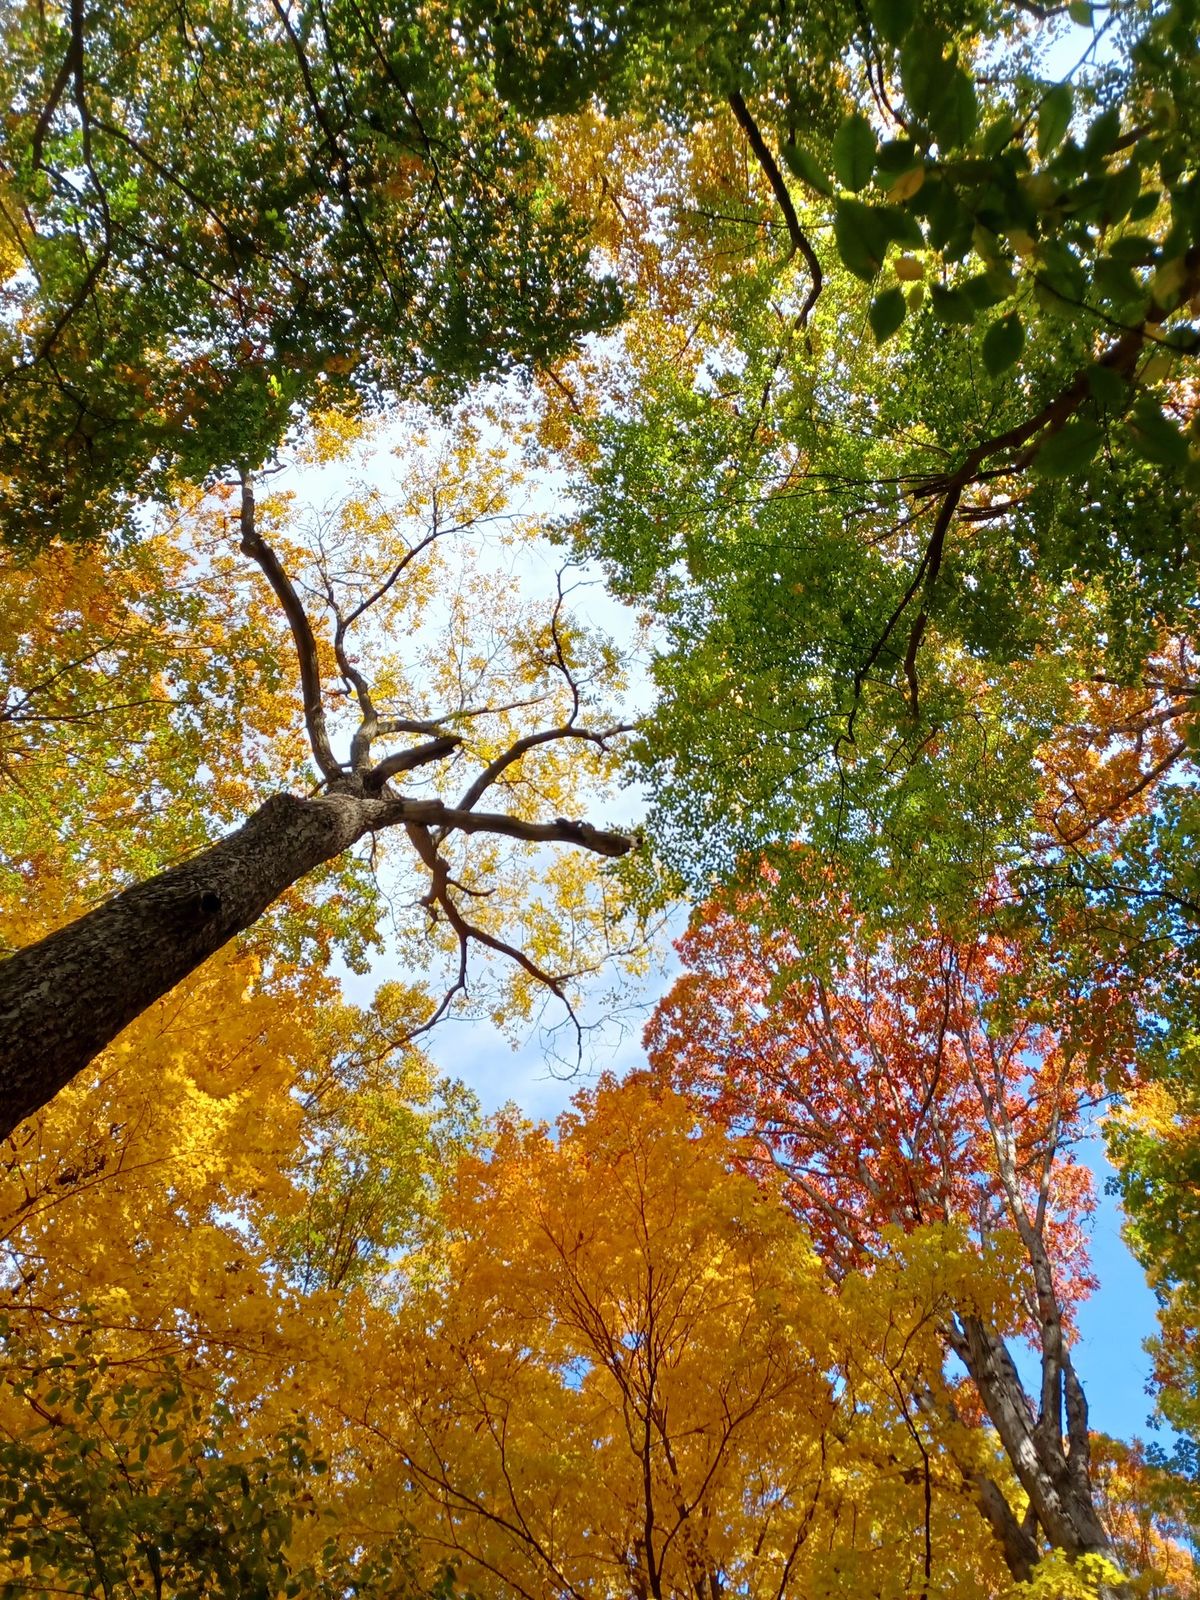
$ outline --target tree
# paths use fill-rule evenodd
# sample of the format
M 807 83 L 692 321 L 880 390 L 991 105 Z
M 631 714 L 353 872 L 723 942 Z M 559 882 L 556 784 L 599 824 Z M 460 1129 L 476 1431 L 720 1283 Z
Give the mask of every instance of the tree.
M 541 911 L 523 913 L 533 952 L 518 948 L 508 933 L 509 896 L 494 896 L 505 863 L 492 849 L 476 870 L 456 851 L 460 841 L 480 835 L 530 844 L 569 843 L 604 858 L 625 854 L 629 838 L 554 814 L 569 804 L 574 780 L 588 770 L 602 778 L 611 741 L 627 730 L 599 709 L 617 668 L 609 650 L 569 619 L 564 590 L 539 614 L 524 613 L 506 596 L 485 651 L 468 643 L 475 622 L 466 594 L 450 598 L 446 638 L 432 641 L 411 679 L 401 673 L 393 643 L 411 633 L 419 645 L 422 616 L 435 590 L 438 555 L 444 539 L 504 513 L 502 465 L 477 453 L 468 436 L 455 454 L 417 447 L 405 501 L 392 508 L 358 502 L 338 524 L 316 532 L 304 577 L 309 603 L 264 533 L 253 487 L 245 479 L 232 502 L 240 552 L 258 566 L 277 611 L 257 609 L 280 651 L 290 646 L 297 664 L 308 746 L 320 778 L 316 794 L 276 793 L 267 761 L 268 796 L 237 831 L 113 896 L 10 958 L 2 968 L 4 1132 L 45 1102 L 126 1025 L 316 868 L 340 858 L 359 840 L 402 827 L 426 881 L 422 903 L 435 936 L 445 929 L 454 955 L 453 979 L 431 1016 L 441 1016 L 467 984 L 467 949 L 472 942 L 512 959 L 526 984 L 541 985 L 566 1003 L 570 982 L 603 955 L 606 922 L 586 906 L 586 878 L 553 883 Z M 212 548 L 218 590 L 239 582 L 228 544 L 228 494 L 197 509 Z M 422 792 L 401 794 L 392 785 L 404 773 L 445 775 Z M 253 748 L 260 705 L 242 726 L 211 713 Z M 286 500 L 262 512 L 290 538 Z M 220 768 L 221 749 L 200 739 L 200 760 Z M 509 799 L 509 811 L 485 811 L 481 804 L 497 792 Z M 280 776 L 302 773 L 293 748 Z M 268 737 L 285 739 L 289 732 L 269 724 Z M 357 716 L 335 714 L 339 697 Z M 374 933 L 368 916 L 357 937 Z M 585 767 L 576 751 L 596 752 Z
M 581 231 L 547 182 L 545 140 L 506 105 L 451 9 L 273 4 L 247 12 L 202 0 L 170 19 L 144 4 L 113 11 L 68 0 L 50 7 L 20 3 L 5 13 L 2 78 L 6 104 L 0 209 L 6 271 L 4 427 L 0 440 L 6 542 L 25 549 L 55 538 L 79 541 L 137 527 L 147 500 L 170 502 L 180 478 L 193 483 L 266 466 L 295 422 L 331 405 L 376 404 L 385 397 L 454 399 L 473 381 L 524 370 L 617 315 L 611 285 L 590 278 Z
M 446 1275 L 402 1312 L 383 1359 L 343 1399 L 350 1416 L 372 1435 L 369 1451 L 376 1497 L 397 1500 L 409 1482 L 423 1490 L 408 1511 L 422 1546 L 454 1564 L 466 1583 L 518 1594 L 688 1596 L 864 1593 L 981 1596 L 997 1592 L 999 1577 L 962 1481 L 929 1472 L 920 1423 L 906 1422 L 892 1385 L 919 1372 L 929 1356 L 930 1307 L 941 1293 L 920 1248 L 883 1288 L 857 1280 L 844 1307 L 774 1185 L 733 1170 L 738 1146 L 680 1097 L 640 1075 L 580 1096 L 552 1134 L 504 1120 L 486 1153 L 465 1159 L 446 1207 L 452 1242 Z M 959 1259 L 979 1294 L 989 1294 L 976 1260 Z
M 556 411 L 572 430 L 584 513 L 574 533 L 626 596 L 649 597 L 665 635 L 656 670 L 661 703 L 638 748 L 656 804 L 652 828 L 672 865 L 696 891 L 775 847 L 784 872 L 799 833 L 841 860 L 901 924 L 935 898 L 942 912 L 985 892 L 993 871 L 1025 850 L 1038 791 L 1033 754 L 1072 713 L 1073 687 L 1098 672 L 1127 683 L 1146 673 L 1165 625 L 1186 629 L 1193 601 L 1194 481 L 1189 376 L 1197 332 L 1189 7 L 1115 7 L 1078 46 L 1084 62 L 1062 78 L 1041 59 L 1048 30 L 1025 8 L 827 7 L 764 19 L 754 7 L 734 8 L 757 43 L 752 57 L 737 26 L 709 62 L 684 32 L 616 107 L 647 119 L 670 116 L 674 161 L 661 177 L 652 133 L 628 150 L 647 167 L 612 190 L 605 228 L 628 190 L 652 194 L 658 206 L 645 277 L 662 267 L 686 292 L 645 297 L 610 368 L 555 368 L 577 401 Z M 594 401 L 623 361 L 614 404 Z
M 275 794 L 219 845 L 122 893 L 6 968 L 3 1132 L 41 1104 L 146 1005 L 262 914 L 294 882 L 386 827 L 403 826 L 432 876 L 429 905 L 466 942 L 494 940 L 455 903 L 444 841 L 480 831 L 535 843 L 568 842 L 615 857 L 628 841 L 583 823 L 481 812 L 477 803 L 526 756 L 556 738 L 603 744 L 610 730 L 585 728 L 577 683 L 557 632 L 549 666 L 575 696 L 563 727 L 527 729 L 485 757 L 455 804 L 398 795 L 391 780 L 458 752 L 464 737 L 442 718 L 378 715 L 367 681 L 341 651 L 345 632 L 407 575 L 408 557 L 336 611 L 324 659 L 298 590 L 257 523 L 254 475 L 274 460 L 287 435 L 336 404 L 348 411 L 398 395 L 446 403 L 478 379 L 526 370 L 617 314 L 612 285 L 589 275 L 585 240 L 548 181 L 545 138 L 500 100 L 490 74 L 450 15 L 382 16 L 350 5 L 245 15 L 203 5 L 170 22 L 136 10 L 92 16 L 76 5 L 17 8 L 7 19 L 5 70 L 15 112 L 6 125 L 4 220 L 9 365 L 0 471 L 7 503 L 6 537 L 19 548 L 133 532 L 149 509 L 230 474 L 239 482 L 241 550 L 258 564 L 291 630 L 319 795 Z M 363 717 L 343 758 L 331 746 L 321 697 L 334 670 L 356 697 Z M 425 742 L 379 757 L 378 741 L 405 735 Z
M 84 1336 L 74 1350 L 43 1360 L 14 1351 L 8 1385 L 35 1426 L 22 1436 L 0 1438 L 0 1500 L 5 1504 L 8 1539 L 0 1561 L 0 1594 L 7 1600 L 58 1594 L 165 1595 L 185 1599 L 257 1597 L 423 1594 L 404 1541 L 366 1552 L 325 1518 L 314 1494 L 328 1465 L 313 1449 L 299 1416 L 259 1454 L 239 1442 L 229 1409 L 188 1396 L 176 1372 L 142 1383 L 120 1375 Z M 444 1596 L 448 1583 L 431 1591 Z
M 969 942 L 931 927 L 907 941 L 872 945 L 850 908 L 842 906 L 848 936 L 828 977 L 813 976 L 786 933 L 755 931 L 752 906 L 709 903 L 679 946 L 687 971 L 657 1011 L 647 1038 L 654 1068 L 750 1141 L 744 1163 L 784 1174 L 788 1199 L 836 1270 L 888 1259 L 894 1231 L 940 1222 L 965 1228 L 981 1250 L 1006 1239 L 1023 1301 L 1022 1331 L 1041 1365 L 1037 1395 L 1028 1396 L 1004 1334 L 967 1299 L 950 1302 L 939 1327 L 945 1350 L 963 1363 L 1028 1502 L 1007 1496 L 993 1477 L 963 1464 L 1014 1578 L 1030 1580 L 1048 1547 L 1074 1558 L 1113 1553 L 1093 1497 L 1087 1404 L 1070 1352 L 1072 1308 L 1092 1285 L 1082 1226 L 1091 1207 L 1090 1176 L 1071 1153 L 1094 1108 L 1122 1085 L 1129 1070 L 1133 1032 L 1120 994 L 1099 970 L 1073 985 L 1068 972 L 1038 969 L 1036 949 L 1018 937 L 983 932 Z M 760 893 L 778 892 L 769 873 Z

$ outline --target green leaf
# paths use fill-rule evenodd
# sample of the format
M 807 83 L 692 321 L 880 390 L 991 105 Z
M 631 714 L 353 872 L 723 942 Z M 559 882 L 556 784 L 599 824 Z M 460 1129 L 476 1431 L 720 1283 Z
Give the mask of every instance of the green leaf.
M 1145 291 L 1134 275 L 1129 264 L 1104 255 L 1093 266 L 1093 281 L 1103 297 L 1119 304 L 1129 303 L 1141 297 Z
M 1141 179 L 1141 170 L 1138 161 L 1134 158 L 1106 178 L 1103 183 L 1103 210 L 1105 219 L 1110 225 L 1123 219 L 1129 212 L 1139 195 Z
M 959 288 L 975 310 L 987 309 L 995 305 L 1005 298 L 1010 287 L 1007 283 L 1003 288 L 998 287 L 993 282 L 989 273 L 979 273 L 961 282 Z
M 983 139 L 983 151 L 989 157 L 996 157 L 1012 139 L 1016 125 L 1011 114 L 1003 112 L 987 126 Z
M 899 288 L 891 288 L 873 299 L 869 312 L 869 322 L 877 344 L 882 345 L 902 325 L 906 312 L 906 304 L 903 293 Z
M 1097 363 L 1087 369 L 1087 379 L 1090 391 L 1097 402 L 1106 412 L 1118 412 L 1124 404 L 1128 391 L 1128 383 L 1110 367 Z
M 1119 109 L 1114 107 L 1102 112 L 1089 126 L 1084 143 L 1084 153 L 1092 164 L 1111 153 L 1119 140 L 1121 132 L 1121 119 Z
M 1073 112 L 1073 91 L 1070 84 L 1062 83 L 1049 90 L 1043 99 L 1038 112 L 1037 149 L 1039 157 L 1045 158 L 1060 145 L 1067 132 Z
M 976 312 L 969 296 L 960 288 L 948 289 L 938 284 L 932 284 L 930 290 L 931 309 L 938 319 L 945 322 L 968 325 L 974 321 Z
M 943 36 L 932 30 L 923 28 L 909 34 L 901 53 L 901 80 L 910 108 L 929 129 L 940 146 L 948 148 L 966 144 L 973 136 L 978 124 L 979 107 L 972 77 L 958 62 L 945 59 Z
M 835 173 L 844 188 L 856 192 L 865 187 L 870 180 L 875 166 L 877 143 L 875 135 L 867 118 L 859 113 L 852 113 L 843 120 L 833 141 L 832 156 Z
M 828 177 L 813 155 L 804 147 L 793 142 L 788 142 L 782 146 L 782 153 L 786 164 L 793 175 L 800 181 L 823 196 L 832 196 L 833 188 Z
M 960 65 L 954 65 L 946 74 L 941 93 L 929 116 L 932 131 L 943 149 L 963 146 L 970 142 L 978 126 L 979 114 L 978 102 L 973 80 L 968 72 Z
M 1157 244 L 1147 236 L 1134 234 L 1126 234 L 1109 244 L 1109 255 L 1115 259 L 1136 264 L 1148 264 L 1155 259 L 1157 252 Z
M 900 66 L 902 87 L 911 109 L 919 118 L 926 119 L 941 93 L 943 75 L 946 69 L 941 36 L 931 29 L 921 28 L 910 33 L 902 48 Z
M 911 169 L 920 159 L 916 144 L 909 137 L 884 141 L 879 147 L 876 157 L 876 169 L 879 173 L 895 177 Z
M 1094 27 L 1093 6 L 1085 0 L 1072 0 L 1068 7 L 1068 16 L 1073 23 L 1081 27 Z
M 985 369 L 994 377 L 1010 367 L 1020 358 L 1025 342 L 1025 328 L 1019 315 L 1014 312 L 992 324 L 983 340 L 982 353 Z
M 860 201 L 842 198 L 837 203 L 834 228 L 835 240 L 841 260 L 851 272 L 868 281 L 874 278 L 882 264 L 893 233 L 881 208 L 873 208 Z
M 871 17 L 875 29 L 886 42 L 894 46 L 901 44 L 911 28 L 914 19 L 915 7 L 914 0 L 871 0 Z
M 1032 462 L 1033 469 L 1038 476 L 1049 479 L 1065 478 L 1086 467 L 1096 454 L 1104 437 L 1103 429 L 1096 422 L 1083 418 L 1075 418 L 1067 423 L 1057 432 L 1050 435 L 1040 447 Z
M 886 204 L 871 208 L 875 219 L 887 236 L 888 240 L 912 249 L 925 248 L 925 240 L 917 220 L 908 208 L 891 204 Z
M 1087 291 L 1087 278 L 1084 268 L 1068 246 L 1060 239 L 1044 241 L 1039 250 L 1039 260 L 1043 278 L 1050 288 L 1069 302 L 1075 303 L 1083 301 Z
M 1145 459 L 1159 465 L 1170 467 L 1183 467 L 1189 463 L 1189 449 L 1187 439 L 1149 396 L 1143 395 L 1136 402 L 1128 426 L 1129 436 L 1135 450 Z

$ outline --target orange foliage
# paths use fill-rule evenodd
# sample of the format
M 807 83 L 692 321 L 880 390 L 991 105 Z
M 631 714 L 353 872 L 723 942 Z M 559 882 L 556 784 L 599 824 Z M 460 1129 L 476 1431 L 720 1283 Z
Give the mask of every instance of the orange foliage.
M 1110 1083 L 1127 1065 L 1133 1042 L 1120 990 L 1098 981 L 1070 983 L 1057 971 L 1041 971 L 1029 939 L 990 930 L 955 938 L 929 927 L 899 947 L 866 944 L 861 923 L 846 906 L 842 968 L 827 977 L 803 970 L 797 943 L 787 931 L 765 931 L 737 914 L 754 908 L 746 900 L 734 910 L 711 901 L 678 946 L 687 971 L 659 1007 L 646 1041 L 656 1070 L 709 1108 L 721 1121 L 756 1139 L 755 1163 L 784 1170 L 792 1203 L 831 1260 L 848 1267 L 877 1252 L 884 1227 L 963 1222 L 981 1242 L 1000 1231 L 1043 1237 L 1055 1264 L 1057 1295 L 1067 1308 L 1093 1288 L 1083 1229 L 1093 1204 L 1092 1177 L 1071 1152 Z
M 1191 747 L 1200 688 L 1200 659 L 1192 640 L 1178 633 L 1165 636 L 1136 683 L 1125 684 L 1099 674 L 1074 686 L 1075 713 L 1039 753 L 1044 789 L 1036 820 L 1052 843 L 1087 849 L 1113 844 L 1119 827 L 1152 808 L 1157 787 L 1186 758 Z

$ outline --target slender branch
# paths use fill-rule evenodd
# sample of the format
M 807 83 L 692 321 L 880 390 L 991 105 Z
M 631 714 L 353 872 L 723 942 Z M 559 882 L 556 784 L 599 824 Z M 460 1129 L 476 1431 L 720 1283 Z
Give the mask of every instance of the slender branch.
M 634 724 L 621 724 L 600 732 L 569 726 L 557 727 L 522 737 L 488 765 L 462 796 L 458 803 L 459 811 L 470 811 L 491 785 L 496 782 L 506 769 L 518 761 L 529 751 L 539 746 L 561 739 L 577 739 L 592 743 L 603 749 L 607 748 L 607 741 L 617 735 L 634 731 Z
M 316 641 L 308 617 L 292 583 L 275 553 L 257 531 L 253 487 L 244 470 L 241 474 L 241 500 L 240 527 L 242 551 L 259 565 L 284 610 L 290 627 L 298 658 L 306 726 L 313 755 L 323 776 L 331 781 L 344 777 L 344 770 L 333 754 L 326 727 L 322 698 L 322 683 Z
M 784 178 L 772 153 L 739 91 L 729 95 L 729 103 L 772 190 L 786 223 L 794 254 L 799 251 L 808 267 L 812 283 L 798 318 L 798 326 L 803 328 L 822 290 L 824 278 L 818 258 L 800 223 Z
M 60 103 L 67 86 L 75 74 L 75 64 L 78 41 L 73 31 L 71 42 L 51 88 L 50 95 L 39 116 L 33 132 L 31 147 L 33 170 L 41 169 L 45 137 L 49 130 L 50 123 Z

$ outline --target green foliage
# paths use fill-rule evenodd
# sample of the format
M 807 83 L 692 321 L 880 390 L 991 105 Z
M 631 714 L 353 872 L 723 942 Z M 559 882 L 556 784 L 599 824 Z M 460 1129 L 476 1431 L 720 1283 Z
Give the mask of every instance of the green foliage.
M 867 118 L 858 112 L 847 115 L 833 139 L 832 154 L 834 170 L 839 180 L 845 188 L 856 192 L 864 188 L 870 180 L 875 166 L 877 145 L 875 135 Z
M 259 1448 L 239 1438 L 239 1426 L 226 1408 L 190 1394 L 173 1368 L 145 1378 L 123 1376 L 85 1335 L 76 1346 L 45 1356 L 8 1345 L 7 1385 L 13 1401 L 27 1408 L 33 1426 L 19 1436 L 0 1438 L 0 1501 L 6 1534 L 0 1565 L 0 1596 L 5 1600 L 70 1593 L 122 1596 L 169 1593 L 176 1600 L 273 1600 L 277 1596 L 338 1600 L 345 1595 L 412 1596 L 421 1594 L 404 1541 L 377 1543 L 370 1551 L 333 1521 L 317 1500 L 328 1463 L 312 1450 L 302 1418 Z
M 616 317 L 613 285 L 590 275 L 580 224 L 549 185 L 544 138 L 502 102 L 486 62 L 471 56 L 451 18 L 425 7 L 383 11 L 339 3 L 309 6 L 267 19 L 238 7 L 204 3 L 179 24 L 144 5 L 102 8 L 72 22 L 74 10 L 21 3 L 6 12 L 0 85 L 13 111 L 4 122 L 0 238 L 6 275 L 0 482 L 6 541 L 23 547 L 132 527 L 139 501 L 168 495 L 177 476 L 196 482 L 268 461 L 291 426 L 314 409 L 376 402 L 396 393 L 448 401 L 475 380 L 527 369 Z
M 1112 50 L 1065 80 L 1045 75 L 1024 28 L 1002 9 L 880 4 L 863 11 L 823 5 L 763 26 L 763 51 L 744 60 L 740 90 L 796 181 L 791 200 L 825 277 L 801 335 L 781 331 L 781 310 L 802 300 L 800 256 L 764 275 L 749 236 L 738 297 L 703 283 L 688 337 L 703 348 L 694 365 L 658 368 L 642 346 L 636 382 L 591 425 L 577 546 L 603 562 L 620 593 L 649 598 L 664 628 L 655 670 L 662 708 L 642 734 L 639 755 L 655 804 L 653 831 L 671 863 L 697 889 L 759 854 L 802 836 L 868 885 L 881 914 L 902 916 L 933 901 L 945 915 L 998 872 L 1020 872 L 1045 845 L 1037 815 L 1037 753 L 1074 715 L 1072 683 L 1096 671 L 1137 672 L 1164 626 L 1186 626 L 1198 599 L 1191 566 L 1200 475 L 1188 387 L 1200 341 L 1200 194 L 1194 177 L 1200 114 L 1190 42 L 1194 8 L 1182 3 L 1122 14 Z M 825 61 L 825 87 L 816 90 L 785 66 L 785 55 Z M 716 78 L 685 107 L 692 117 L 715 116 Z M 678 77 L 658 83 L 670 115 L 683 114 Z
M 994 377 L 1013 365 L 1020 357 L 1025 341 L 1025 329 L 1019 315 L 1014 312 L 996 321 L 989 327 L 982 344 L 981 351 L 983 362 L 989 374 Z

